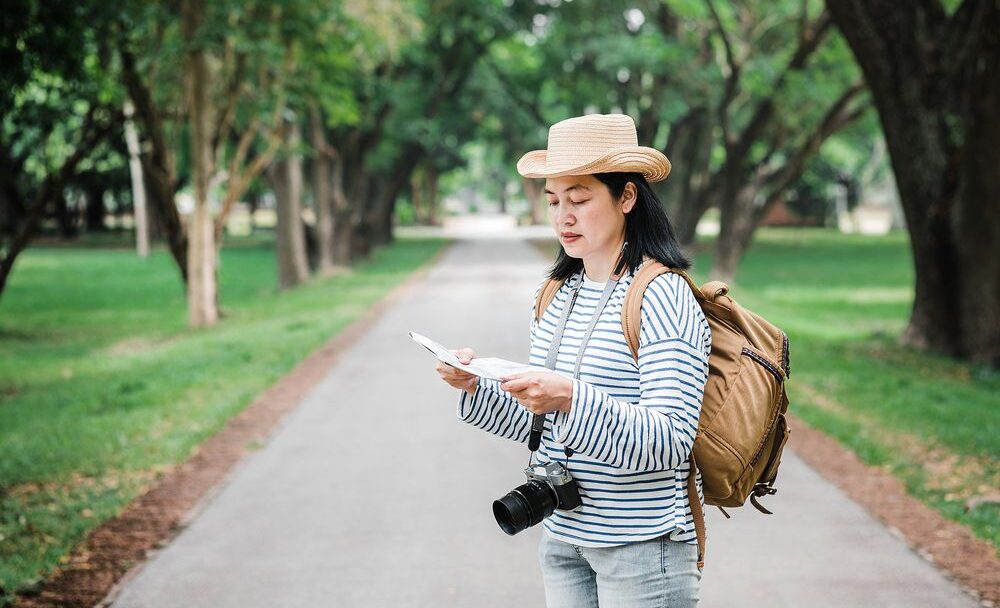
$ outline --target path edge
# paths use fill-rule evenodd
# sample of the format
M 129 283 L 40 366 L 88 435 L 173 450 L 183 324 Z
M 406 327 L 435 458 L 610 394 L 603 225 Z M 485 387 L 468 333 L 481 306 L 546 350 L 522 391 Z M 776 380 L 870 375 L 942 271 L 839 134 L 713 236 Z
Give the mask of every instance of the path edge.
M 966 527 L 945 517 L 907 492 L 903 482 L 882 468 L 864 463 L 856 454 L 828 435 L 812 427 L 794 415 L 787 415 L 792 431 L 788 446 L 814 470 L 841 490 L 853 501 L 857 503 L 918 555 L 926 560 L 984 606 L 1000 606 L 1000 562 L 992 545 L 976 536 Z
M 201 443 L 186 460 L 174 466 L 147 490 L 125 505 L 119 514 L 94 529 L 70 552 L 67 564 L 58 567 L 33 593 L 15 596 L 13 608 L 104 608 L 111 605 L 124 587 L 158 551 L 168 545 L 211 502 L 245 458 L 267 445 L 290 413 L 294 411 L 339 361 L 393 305 L 418 286 L 457 243 L 451 238 L 436 254 L 358 318 L 308 355 L 289 372 L 261 393 L 239 413 L 229 419 L 221 430 Z

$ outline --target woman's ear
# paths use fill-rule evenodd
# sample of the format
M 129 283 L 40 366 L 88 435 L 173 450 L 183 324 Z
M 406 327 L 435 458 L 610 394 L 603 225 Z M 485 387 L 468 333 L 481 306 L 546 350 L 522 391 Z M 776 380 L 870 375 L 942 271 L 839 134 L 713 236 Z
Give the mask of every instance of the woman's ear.
M 622 212 L 626 214 L 629 213 L 634 206 L 637 200 L 637 193 L 636 188 L 633 182 L 630 181 L 626 183 L 622 196 Z

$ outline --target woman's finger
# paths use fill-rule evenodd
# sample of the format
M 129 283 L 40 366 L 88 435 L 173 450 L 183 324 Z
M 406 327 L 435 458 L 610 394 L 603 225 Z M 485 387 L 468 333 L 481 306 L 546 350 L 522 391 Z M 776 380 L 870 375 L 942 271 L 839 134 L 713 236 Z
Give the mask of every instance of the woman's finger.
M 476 357 L 473 349 L 468 347 L 463 348 L 450 351 L 459 359 L 461 363 L 466 364 L 470 363 L 472 359 Z

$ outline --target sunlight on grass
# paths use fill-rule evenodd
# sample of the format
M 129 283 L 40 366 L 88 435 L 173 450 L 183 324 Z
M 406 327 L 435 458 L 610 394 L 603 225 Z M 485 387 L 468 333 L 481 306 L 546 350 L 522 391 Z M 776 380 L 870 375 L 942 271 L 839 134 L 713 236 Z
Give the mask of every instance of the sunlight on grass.
M 115 513 L 167 467 L 186 458 L 204 440 L 220 430 L 230 418 L 317 347 L 321 346 L 429 260 L 446 244 L 444 240 L 400 240 L 342 276 L 315 280 L 285 293 L 277 290 L 273 245 L 261 242 L 222 250 L 221 299 L 225 319 L 212 329 L 187 329 L 183 287 L 174 265 L 162 250 L 143 261 L 128 250 L 47 248 L 29 249 L 20 259 L 0 308 L 0 587 L 10 592 L 26 588 L 43 577 L 91 529 Z
M 1000 548 L 1000 509 L 989 501 L 967 510 L 977 497 L 1000 495 L 1000 415 L 996 395 L 1000 394 L 1000 372 L 903 347 L 898 342 L 912 308 L 913 274 L 907 237 L 902 232 L 883 236 L 845 235 L 826 229 L 762 229 L 730 289 L 735 300 L 781 327 L 789 336 L 792 374 L 788 386 L 791 412 L 847 445 L 868 463 L 886 467 L 904 481 L 910 492 L 946 516 L 971 527 L 976 534 Z M 693 275 L 699 283 L 707 280 L 711 266 L 711 241 L 701 241 L 695 248 Z M 559 245 L 550 240 L 544 246 L 553 260 Z

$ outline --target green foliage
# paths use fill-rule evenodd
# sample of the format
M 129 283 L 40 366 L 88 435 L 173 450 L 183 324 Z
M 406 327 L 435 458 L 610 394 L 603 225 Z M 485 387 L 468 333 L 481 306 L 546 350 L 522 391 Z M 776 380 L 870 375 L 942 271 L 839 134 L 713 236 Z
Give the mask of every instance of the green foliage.
M 60 168 L 65 160 L 75 151 L 86 114 L 96 107 L 103 118 L 120 108 L 123 97 L 121 89 L 108 75 L 108 66 L 111 60 L 108 46 L 109 18 L 114 8 L 113 3 L 100 4 L 59 2 L 45 3 L 20 1 L 16 7 L 5 7 L 4 25 L 0 29 L 0 44 L 10 55 L 0 70 L 0 142 L 4 167 L 4 187 L 18 192 L 20 197 L 31 201 L 45 178 Z M 80 171 L 93 169 L 110 170 L 125 166 L 119 148 L 102 143 L 79 167 Z

